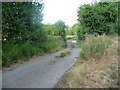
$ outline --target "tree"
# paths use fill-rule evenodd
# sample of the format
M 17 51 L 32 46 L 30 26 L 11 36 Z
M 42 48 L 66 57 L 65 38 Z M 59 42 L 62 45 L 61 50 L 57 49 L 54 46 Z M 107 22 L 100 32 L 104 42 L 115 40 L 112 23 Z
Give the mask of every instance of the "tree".
M 43 15 L 42 12 L 43 8 L 43 4 L 38 2 L 3 2 L 2 5 L 3 10 L 2 11 L 2 27 L 3 33 L 2 37 L 3 39 L 3 43 L 12 43 L 16 44 L 16 43 L 18 44 L 23 43 L 27 41 L 29 41 L 33 42 L 34 37 L 31 33 L 37 32 L 35 31 L 39 26 L 39 32 L 41 32 L 42 28 L 40 27 L 42 27 L 41 23 Z M 39 38 L 38 38 L 39 40 L 41 39 Z
M 54 35 L 57 36 L 61 36 L 64 41 L 66 44 L 67 46 L 66 37 L 65 27 L 66 28 L 65 22 L 64 22 L 60 20 L 58 20 L 54 25 L 53 23 L 54 31 Z
M 118 14 L 117 2 L 100 2 L 98 3 L 96 2 L 92 4 L 86 4 L 79 7 L 78 14 L 78 22 L 79 22 L 81 27 L 78 33 L 89 34 L 96 34 L 94 35 L 98 34 L 101 35 L 105 33 L 106 34 L 117 33 L 117 27 L 116 29 L 117 25 L 117 12 Z

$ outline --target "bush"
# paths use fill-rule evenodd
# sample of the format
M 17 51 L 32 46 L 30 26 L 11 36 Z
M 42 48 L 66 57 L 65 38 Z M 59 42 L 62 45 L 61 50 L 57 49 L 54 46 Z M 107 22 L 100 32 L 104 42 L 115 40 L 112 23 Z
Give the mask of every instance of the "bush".
M 34 56 L 35 55 L 42 54 L 43 52 L 43 50 L 28 43 L 24 43 L 26 44 L 20 45 L 7 44 L 3 46 L 2 60 L 2 64 L 3 66 L 7 66 L 13 63 L 15 63 L 19 61 L 20 60 L 22 60 L 29 59 L 29 58 Z
M 48 40 L 44 43 L 40 43 L 39 47 L 40 45 L 41 49 L 42 47 L 45 53 L 56 51 L 59 50 L 63 48 L 65 48 L 65 44 L 62 38 L 58 36 L 48 36 Z
M 10 44 L 9 45 L 7 44 L 3 46 L 2 57 L 2 65 L 5 66 L 3 65 L 8 65 L 14 62 L 15 62 L 15 58 L 17 61 L 18 55 L 16 58 L 17 53 L 19 56 L 20 54 L 21 53 L 18 54 L 18 47 L 17 49 L 14 45 Z M 13 59 L 14 59 L 14 60 L 13 61 Z
M 32 57 L 38 55 L 42 55 L 43 53 L 47 53 L 56 51 L 61 49 L 64 48 L 65 44 L 62 38 L 61 37 L 57 37 L 49 36 L 47 41 L 42 43 L 36 43 L 36 45 L 31 44 L 28 42 L 25 43 L 21 45 L 16 44 L 18 45 L 10 44 L 5 44 L 3 45 L 2 60 L 2 65 L 5 66 L 12 65 L 10 64 L 16 63 L 20 60 L 27 60 Z
M 81 49 L 80 58 L 85 59 L 83 60 L 94 59 L 92 58 L 97 59 L 101 58 L 102 54 L 103 56 L 109 46 L 112 44 L 112 41 L 109 37 L 105 36 L 100 36 L 96 37 L 92 36 L 88 36 L 85 40 L 81 45 Z

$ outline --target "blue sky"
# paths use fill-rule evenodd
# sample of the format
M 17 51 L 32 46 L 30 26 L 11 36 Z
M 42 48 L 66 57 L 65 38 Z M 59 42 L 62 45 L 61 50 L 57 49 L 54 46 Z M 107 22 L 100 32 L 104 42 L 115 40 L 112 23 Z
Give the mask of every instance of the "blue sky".
M 43 13 L 44 15 L 43 19 L 43 23 L 48 24 L 46 23 L 50 23 L 52 24 L 56 22 L 58 20 L 63 20 L 66 24 L 67 25 L 71 26 L 77 22 L 77 12 L 78 6 L 82 5 L 83 4 L 91 3 L 92 2 L 96 0 L 44 0 L 43 1 L 43 2 L 45 5 Z M 98 1 L 100 0 L 97 0 Z

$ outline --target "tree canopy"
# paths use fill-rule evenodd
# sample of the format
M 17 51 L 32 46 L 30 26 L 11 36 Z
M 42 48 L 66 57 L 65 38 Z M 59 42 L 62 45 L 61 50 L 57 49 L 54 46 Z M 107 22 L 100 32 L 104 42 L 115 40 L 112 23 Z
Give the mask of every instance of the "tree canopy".
M 85 4 L 79 7 L 78 12 L 78 21 L 80 29 L 78 31 L 79 38 L 81 39 L 83 38 L 85 34 L 95 34 L 100 35 L 104 34 L 104 33 L 108 35 L 109 34 L 114 33 L 118 33 L 117 24 L 117 18 L 118 20 L 117 16 L 118 10 L 117 2 L 98 2 L 100 3 L 94 2 L 96 3 L 89 4 Z

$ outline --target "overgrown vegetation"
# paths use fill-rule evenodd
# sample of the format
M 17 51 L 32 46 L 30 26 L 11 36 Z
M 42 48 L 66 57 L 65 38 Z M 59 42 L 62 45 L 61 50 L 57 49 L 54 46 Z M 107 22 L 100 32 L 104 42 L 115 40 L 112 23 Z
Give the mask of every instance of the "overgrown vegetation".
M 80 57 L 85 60 L 92 59 L 97 59 L 102 58 L 100 57 L 106 53 L 106 51 L 112 43 L 112 41 L 109 37 L 105 36 L 97 36 L 99 37 L 92 36 L 88 36 L 88 38 L 87 36 L 85 40 L 81 45 L 81 50 Z
M 56 63 L 55 60 L 50 60 L 49 64 L 55 64 Z
M 51 52 L 59 50 L 66 47 L 66 40 L 65 36 L 66 36 L 65 32 L 65 28 L 66 26 L 64 22 L 60 20 L 61 21 L 56 22 L 54 26 L 56 27 L 51 34 L 48 30 L 50 28 L 40 22 L 42 22 L 43 15 L 42 13 L 44 6 L 42 2 L 3 2 L 2 5 L 2 31 L 2 64 L 3 66 L 7 66 L 13 63 L 15 63 L 19 61 L 20 60 L 27 60 L 32 57 L 36 55 L 42 55 L 42 54 Z M 55 34 L 52 34 L 53 33 Z
M 64 42 L 66 43 L 66 34 L 65 30 L 67 26 L 64 24 L 66 23 L 60 20 L 59 20 L 54 24 L 49 24 L 44 26 L 44 28 L 47 32 L 49 35 L 56 36 L 61 36 Z
M 95 57 L 97 56 L 87 59 L 89 60 L 83 60 L 83 58 L 78 58 L 77 63 L 76 61 L 75 66 L 70 69 L 63 77 L 61 81 L 59 81 L 55 87 L 56 88 L 119 88 L 118 73 L 117 67 L 118 67 L 117 57 L 118 53 L 117 51 L 118 47 L 118 43 L 117 41 L 115 42 L 106 49 L 105 50 L 103 55 L 99 58 Z M 102 37 L 107 42 L 108 39 L 105 38 L 107 37 Z M 93 37 L 95 38 L 91 37 L 94 39 L 98 38 L 102 38 L 100 37 Z M 94 44 L 93 46 L 93 50 L 95 48 Z M 107 38 L 109 38 L 108 36 Z M 114 40 L 113 38 L 112 40 Z M 95 55 L 97 55 L 96 53 Z
M 64 56 L 70 55 L 70 52 L 68 51 L 66 52 L 64 52 L 59 55 L 60 56 L 54 56 L 57 58 L 66 57 Z
M 118 35 L 119 34 L 118 29 L 117 22 L 118 24 L 118 2 L 102 2 L 96 3 L 98 2 L 92 2 L 94 3 L 81 5 L 78 9 L 78 23 L 75 24 L 71 27 L 75 29 L 69 29 L 71 30 L 69 33 L 71 36 L 74 32 L 74 35 L 77 34 L 78 43 L 81 49 L 80 56 L 75 64 L 76 65 L 65 74 L 62 79 L 55 87 L 62 88 L 109 88 L 107 87 L 114 88 L 119 88 L 118 74 L 118 70 L 116 69 L 118 64 L 117 57 L 118 53 L 118 42 L 116 45 L 115 39 Z M 115 66 L 115 68 L 114 68 L 111 66 Z M 112 69 L 109 67 L 110 66 L 112 67 Z M 106 0 L 102 0 L 100 1 L 104 1 Z

